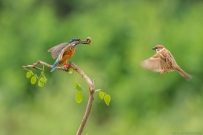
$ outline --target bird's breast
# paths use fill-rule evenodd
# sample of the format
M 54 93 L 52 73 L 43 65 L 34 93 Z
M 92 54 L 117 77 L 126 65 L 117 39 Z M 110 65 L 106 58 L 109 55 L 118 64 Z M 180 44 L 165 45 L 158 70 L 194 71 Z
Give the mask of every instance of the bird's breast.
M 65 51 L 61 59 L 60 60 L 60 65 L 65 64 L 67 60 L 68 60 L 74 55 L 75 51 L 75 47 L 72 49 L 70 49 L 70 48 Z

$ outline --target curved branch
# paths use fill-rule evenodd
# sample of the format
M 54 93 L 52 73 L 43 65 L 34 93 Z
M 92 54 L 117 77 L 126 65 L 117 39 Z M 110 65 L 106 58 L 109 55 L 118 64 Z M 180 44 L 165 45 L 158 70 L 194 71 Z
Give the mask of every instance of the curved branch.
M 77 135 L 81 135 L 81 133 L 82 133 L 88 118 L 91 110 L 92 108 L 92 104 L 94 99 L 94 95 L 95 89 L 94 82 L 92 81 L 91 80 L 85 73 L 72 62 L 71 63 L 70 61 L 69 66 L 67 69 L 67 67 L 63 66 L 65 67 L 57 67 L 57 70 L 61 70 L 68 71 L 68 68 L 72 68 L 79 74 L 84 78 L 87 83 L 89 87 L 89 96 L 88 103 L 86 107 L 86 110 L 81 123 L 76 134 Z M 28 68 L 32 68 L 42 71 L 44 70 L 36 66 L 40 65 L 40 64 L 50 68 L 52 68 L 52 65 L 46 63 L 42 61 L 38 60 L 35 64 L 34 62 L 33 65 L 22 66 L 22 67 L 27 69 Z
M 83 130 L 85 125 L 90 113 L 92 106 L 92 105 L 94 98 L 94 94 L 95 90 L 94 92 L 95 89 L 94 82 L 92 82 L 90 78 L 79 68 L 72 62 L 69 63 L 70 67 L 71 67 L 83 77 L 86 81 L 89 86 L 89 98 L 85 113 L 84 115 L 81 123 L 76 134 L 77 135 L 81 135 L 81 134 Z

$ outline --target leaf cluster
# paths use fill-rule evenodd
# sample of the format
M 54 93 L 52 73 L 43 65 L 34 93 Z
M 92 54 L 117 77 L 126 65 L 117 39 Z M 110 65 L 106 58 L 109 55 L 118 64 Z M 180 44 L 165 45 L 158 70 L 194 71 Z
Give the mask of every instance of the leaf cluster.
M 26 75 L 26 76 L 29 80 L 30 77 L 30 83 L 34 85 L 38 80 L 38 85 L 39 87 L 43 87 L 44 85 L 47 81 L 47 79 L 43 71 L 40 73 L 39 78 L 37 74 L 34 74 L 32 70 L 29 70 L 25 69 L 27 70 Z
M 109 106 L 111 98 L 111 96 L 110 95 L 105 93 L 100 90 L 102 89 L 97 89 L 99 90 L 95 90 L 99 92 L 99 96 L 101 100 L 102 98 L 108 107 Z

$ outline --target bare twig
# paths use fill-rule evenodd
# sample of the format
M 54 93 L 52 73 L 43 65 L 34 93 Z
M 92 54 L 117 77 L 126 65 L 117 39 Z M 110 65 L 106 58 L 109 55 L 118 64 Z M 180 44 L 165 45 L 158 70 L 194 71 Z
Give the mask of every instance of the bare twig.
M 38 67 L 36 67 L 40 64 L 50 68 L 54 67 L 53 66 L 45 62 L 39 60 L 35 63 L 33 63 L 33 65 L 22 66 L 22 67 L 27 69 L 28 68 L 34 68 L 38 70 L 42 71 L 44 70 Z M 62 70 L 66 71 L 67 69 L 67 67 L 63 66 L 65 67 L 58 67 L 55 69 Z
M 58 70 L 62 70 L 67 71 L 70 67 L 72 68 L 82 76 L 82 78 L 84 78 L 87 83 L 89 87 L 89 96 L 88 103 L 86 107 L 86 110 L 81 123 L 76 134 L 77 135 L 81 135 L 81 133 L 82 133 L 88 118 L 91 110 L 93 101 L 94 100 L 94 96 L 95 88 L 93 80 L 92 82 L 91 80 L 85 73 L 72 62 L 71 63 L 70 61 L 68 69 L 67 67 L 57 67 Z M 32 65 L 22 66 L 22 67 L 27 69 L 28 68 L 34 68 L 38 70 L 42 71 L 44 70 L 36 66 L 40 65 L 40 64 L 50 68 L 52 68 L 52 65 L 46 63 L 42 61 L 38 60 L 37 62 Z

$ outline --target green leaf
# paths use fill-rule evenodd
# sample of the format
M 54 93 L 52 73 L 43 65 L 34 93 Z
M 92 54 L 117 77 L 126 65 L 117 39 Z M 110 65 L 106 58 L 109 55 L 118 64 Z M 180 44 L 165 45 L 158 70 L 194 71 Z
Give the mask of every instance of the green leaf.
M 45 76 L 43 78 L 42 76 L 39 80 L 44 83 L 46 83 L 47 79 Z
M 38 86 L 43 87 L 44 85 L 44 83 L 39 80 L 38 82 Z
M 111 100 L 111 96 L 107 94 L 104 95 L 104 100 L 107 105 L 109 106 L 110 100 Z
M 40 78 L 38 82 L 38 86 L 43 87 L 47 80 L 48 79 L 44 76 Z
M 104 93 L 100 91 L 99 94 L 100 99 L 103 99 L 105 94 L 106 93 Z
M 76 96 L 76 101 L 77 103 L 81 103 L 82 101 L 82 92 L 81 91 L 77 91 Z
M 69 68 L 68 71 L 69 74 L 72 74 L 73 72 L 73 68 Z
M 32 72 L 28 71 L 26 74 L 26 77 L 29 78 L 32 76 Z
M 30 82 L 31 80 L 31 84 L 35 84 L 37 80 L 36 76 L 34 76 L 36 75 L 32 76 Z
M 83 91 L 83 89 L 76 81 L 74 84 L 76 90 L 81 91 Z

